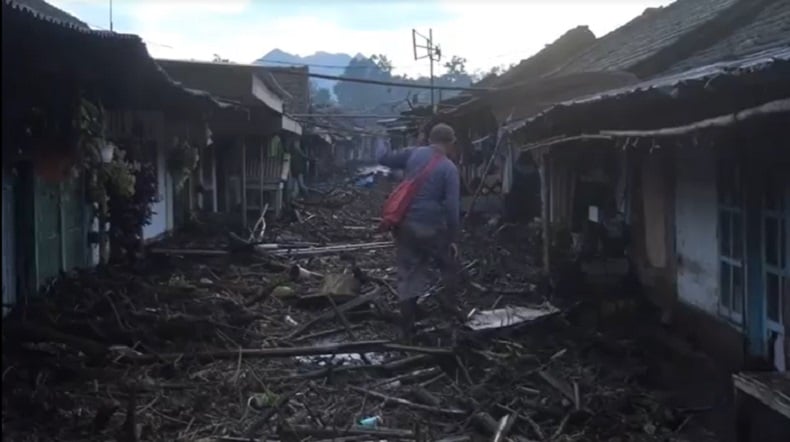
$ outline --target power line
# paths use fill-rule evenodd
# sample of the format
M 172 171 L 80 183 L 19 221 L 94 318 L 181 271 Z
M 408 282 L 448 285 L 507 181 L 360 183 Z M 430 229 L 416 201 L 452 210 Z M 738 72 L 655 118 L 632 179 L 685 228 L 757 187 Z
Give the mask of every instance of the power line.
M 311 63 L 295 62 L 275 60 L 267 60 L 261 59 L 260 62 L 264 65 L 268 63 L 279 64 L 297 67 L 298 66 L 303 66 L 320 68 L 341 69 L 373 69 L 373 66 L 351 66 L 350 64 L 345 66 L 339 65 L 313 64 Z M 415 65 L 405 67 L 403 66 L 397 67 L 402 69 L 418 67 L 416 65 Z
M 278 71 L 278 73 L 293 75 L 298 75 L 307 76 L 313 78 L 317 78 L 365 84 L 372 84 L 395 87 L 400 87 L 410 89 L 430 89 L 437 90 L 460 91 L 471 91 L 484 92 L 492 90 L 491 88 L 468 87 L 454 86 L 446 86 L 426 85 L 398 82 L 393 82 L 378 80 L 367 79 L 348 77 L 317 74 L 308 72 L 306 73 L 298 71 Z
M 469 91 L 484 92 L 491 91 L 491 88 L 452 86 L 423 85 L 416 83 L 407 83 L 339 76 L 313 73 L 296 68 L 292 69 L 283 68 L 275 72 L 278 74 L 287 75 L 306 76 L 312 78 L 317 78 L 355 83 L 380 85 L 408 89 L 429 89 L 455 91 Z M 253 64 L 247 64 L 223 62 L 217 62 L 184 60 L 162 59 L 160 60 L 184 63 L 204 64 L 213 65 L 222 65 L 244 67 L 259 69 L 272 69 L 269 67 Z

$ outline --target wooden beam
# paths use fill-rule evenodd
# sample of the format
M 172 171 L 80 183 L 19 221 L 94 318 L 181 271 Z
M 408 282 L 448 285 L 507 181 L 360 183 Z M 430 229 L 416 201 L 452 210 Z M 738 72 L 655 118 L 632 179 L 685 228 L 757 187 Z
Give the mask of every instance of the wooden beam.
M 678 136 L 705 129 L 726 127 L 751 118 L 779 113 L 790 112 L 790 98 L 787 98 L 773 101 L 751 108 L 746 109 L 730 114 L 702 120 L 685 125 L 652 130 L 600 131 L 600 134 L 613 137 L 659 137 Z
M 246 171 L 246 143 L 245 136 L 241 135 L 239 138 L 239 143 L 241 150 L 241 185 L 242 223 L 243 227 L 247 227 L 247 182 Z
M 550 270 L 550 259 L 549 208 L 550 201 L 549 188 L 549 182 L 548 159 L 546 154 L 540 156 L 539 163 L 539 170 L 541 182 L 541 213 L 543 252 L 543 265 L 545 273 L 548 277 Z
M 759 401 L 774 411 L 784 416 L 785 418 L 790 419 L 790 374 L 784 373 L 761 373 L 757 374 L 743 373 L 738 373 L 733 375 L 733 383 L 736 390 L 736 395 L 743 393 Z
M 217 150 L 216 146 L 211 148 L 211 162 L 212 166 L 211 169 L 212 191 L 212 204 L 213 202 L 212 211 L 214 213 L 218 213 L 218 200 L 217 177 L 217 156 L 216 152 Z
M 596 133 L 567 136 L 563 135 L 549 138 L 518 147 L 521 152 L 576 141 L 599 140 L 611 140 L 619 138 L 652 138 L 680 136 L 707 129 L 729 127 L 739 122 L 761 116 L 768 116 L 774 114 L 790 112 L 790 98 L 772 101 L 755 107 L 746 109 L 730 114 L 715 117 L 698 121 L 684 125 L 648 130 L 602 130 Z

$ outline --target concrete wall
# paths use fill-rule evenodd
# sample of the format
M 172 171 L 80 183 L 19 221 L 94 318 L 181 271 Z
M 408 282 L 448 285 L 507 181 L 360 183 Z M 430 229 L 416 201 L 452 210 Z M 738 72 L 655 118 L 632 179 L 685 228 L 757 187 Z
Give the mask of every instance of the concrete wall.
M 677 265 L 677 287 L 679 300 L 712 315 L 718 315 L 718 278 L 717 207 L 715 156 L 712 150 L 700 148 L 689 148 L 677 150 L 675 217 Z
M 169 176 L 166 166 L 166 156 L 164 147 L 160 145 L 157 152 L 157 167 L 158 195 L 159 201 L 153 205 L 153 213 L 150 224 L 144 227 L 143 232 L 143 236 L 145 240 L 150 240 L 162 235 L 172 228 L 173 223 L 172 219 L 173 215 L 173 203 L 172 180 Z

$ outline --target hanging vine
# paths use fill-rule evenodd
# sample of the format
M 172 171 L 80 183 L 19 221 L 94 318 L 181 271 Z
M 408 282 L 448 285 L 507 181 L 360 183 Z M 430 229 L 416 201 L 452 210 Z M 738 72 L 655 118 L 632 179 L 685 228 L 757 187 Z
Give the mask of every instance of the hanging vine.
M 78 149 L 81 161 L 77 165 L 87 174 L 88 186 L 88 200 L 96 209 L 96 215 L 101 219 L 107 220 L 107 204 L 110 190 L 119 195 L 132 196 L 135 190 L 135 174 L 139 169 L 139 164 L 126 160 L 124 152 L 109 145 L 105 135 L 105 110 L 100 105 L 96 105 L 82 97 L 79 107 L 75 124 L 79 131 Z M 104 162 L 102 150 L 114 149 L 112 161 Z
M 77 166 L 87 179 L 87 200 L 94 208 L 94 216 L 99 220 L 99 241 L 101 262 L 106 263 L 109 259 L 109 239 L 105 232 L 107 223 L 110 219 L 110 206 L 114 211 L 123 210 L 124 203 L 132 200 L 138 187 L 137 176 L 141 169 L 140 163 L 126 159 L 126 152 L 117 148 L 107 140 L 105 129 L 105 109 L 81 96 L 73 124 L 79 135 L 77 144 L 79 160 Z M 137 236 L 145 219 L 144 218 L 137 226 L 131 223 L 112 224 L 113 236 Z

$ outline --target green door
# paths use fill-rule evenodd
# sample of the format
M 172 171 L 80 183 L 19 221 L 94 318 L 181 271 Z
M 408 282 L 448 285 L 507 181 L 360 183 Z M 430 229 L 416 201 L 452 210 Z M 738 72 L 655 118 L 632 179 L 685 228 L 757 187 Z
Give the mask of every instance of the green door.
M 45 181 L 36 176 L 35 181 L 34 215 L 35 237 L 35 277 L 36 289 L 42 286 L 50 279 L 57 276 L 61 268 L 60 207 L 60 184 Z
M 62 268 L 67 271 L 79 267 L 84 267 L 87 263 L 88 250 L 87 245 L 87 216 L 83 185 L 85 181 L 78 177 L 62 182 L 61 187 L 61 217 L 63 225 L 62 233 L 63 237 L 62 244 L 64 249 L 62 254 L 64 260 Z
M 60 271 L 67 271 L 87 265 L 88 250 L 87 241 L 87 216 L 84 198 L 83 180 L 79 178 L 71 178 L 59 183 L 48 182 L 36 176 L 35 181 L 35 244 L 36 290 L 53 278 L 57 277 Z

